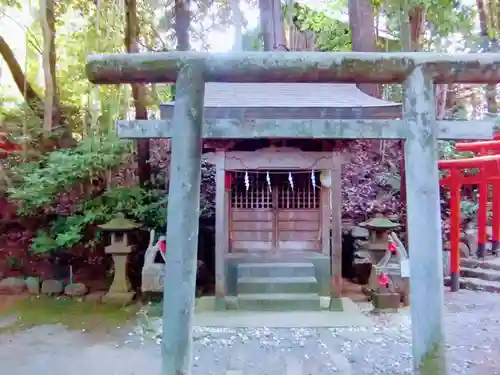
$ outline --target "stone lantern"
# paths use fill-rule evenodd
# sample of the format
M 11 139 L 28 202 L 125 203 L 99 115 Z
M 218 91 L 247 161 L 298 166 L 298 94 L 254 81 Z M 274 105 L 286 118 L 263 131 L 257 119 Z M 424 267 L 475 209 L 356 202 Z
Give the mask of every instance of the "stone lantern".
M 377 215 L 376 217 L 362 223 L 359 226 L 367 229 L 370 233 L 368 243 L 363 248 L 369 252 L 372 264 L 377 264 L 384 256 L 387 251 L 387 249 L 389 238 L 389 233 L 400 226 L 400 224 L 396 223 L 381 215 Z
M 135 293 L 131 290 L 131 286 L 127 276 L 127 268 L 128 254 L 132 253 L 133 247 L 129 242 L 128 233 L 142 226 L 141 225 L 125 218 L 122 213 L 118 213 L 113 219 L 106 223 L 98 226 L 104 231 L 110 233 L 111 237 L 111 244 L 105 248 L 105 253 L 112 255 L 115 271 L 113 281 L 107 293 L 104 297 L 105 302 L 129 303 L 133 298 Z

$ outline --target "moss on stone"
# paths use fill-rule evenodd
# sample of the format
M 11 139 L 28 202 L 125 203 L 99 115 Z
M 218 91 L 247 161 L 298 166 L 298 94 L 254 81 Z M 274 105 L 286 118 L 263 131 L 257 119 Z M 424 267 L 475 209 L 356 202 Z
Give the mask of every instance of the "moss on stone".
M 432 345 L 430 349 L 426 355 L 422 360 L 419 367 L 419 375 L 445 375 L 446 371 L 446 364 L 443 345 L 441 341 Z

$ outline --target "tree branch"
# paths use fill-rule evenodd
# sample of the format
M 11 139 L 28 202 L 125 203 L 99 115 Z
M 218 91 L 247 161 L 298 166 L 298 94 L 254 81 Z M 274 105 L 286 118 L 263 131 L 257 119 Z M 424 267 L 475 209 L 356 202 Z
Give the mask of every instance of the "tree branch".
M 28 83 L 25 75 L 11 48 L 2 36 L 0 36 L 0 54 L 5 61 L 11 73 L 15 83 L 19 91 L 26 100 L 31 109 L 38 113 L 43 106 L 43 101 L 30 84 Z

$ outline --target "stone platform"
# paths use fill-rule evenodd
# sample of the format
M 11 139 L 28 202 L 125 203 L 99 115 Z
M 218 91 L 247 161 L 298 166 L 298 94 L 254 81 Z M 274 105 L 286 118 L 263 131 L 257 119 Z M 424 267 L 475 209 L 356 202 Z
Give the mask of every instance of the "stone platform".
M 292 327 L 299 328 L 326 328 L 339 327 L 366 326 L 370 325 L 370 320 L 366 314 L 351 300 L 347 298 L 342 298 L 343 307 L 343 311 L 328 311 L 329 298 L 321 298 L 320 303 L 324 309 L 317 311 L 289 311 L 285 312 L 269 311 L 244 311 L 238 310 L 218 311 L 214 311 L 215 298 L 211 297 L 203 297 L 197 301 L 197 305 L 195 317 L 195 325 L 210 327 L 230 327 L 234 328 L 245 327 L 249 327 L 288 328 Z

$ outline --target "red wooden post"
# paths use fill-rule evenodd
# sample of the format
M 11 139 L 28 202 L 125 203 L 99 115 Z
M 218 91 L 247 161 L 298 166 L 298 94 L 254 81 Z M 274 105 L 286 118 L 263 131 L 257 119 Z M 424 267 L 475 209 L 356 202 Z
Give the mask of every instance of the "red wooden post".
M 449 169 L 449 173 L 448 176 L 440 180 L 440 185 L 450 189 L 450 215 L 449 219 L 450 227 L 450 266 L 451 288 L 452 292 L 458 291 L 460 287 L 459 283 L 460 271 L 460 225 L 461 219 L 460 200 L 461 196 L 460 191 L 462 176 L 461 176 L 459 167 L 451 167 L 444 161 L 438 161 L 438 167 L 442 169 Z
M 487 242 L 487 214 L 488 194 L 487 173 L 486 166 L 481 166 L 479 169 L 479 176 L 480 180 L 479 189 L 479 205 L 477 213 L 477 236 L 477 258 L 483 259 L 485 255 L 486 244 Z
M 460 212 L 461 214 L 460 205 L 460 171 L 456 168 L 452 168 L 450 171 L 450 180 L 451 182 L 449 186 L 450 190 L 450 251 L 451 291 L 458 291 L 460 287 L 459 283 L 460 271 Z
M 496 181 L 492 183 L 492 254 L 497 255 L 499 245 L 500 237 L 500 181 Z

